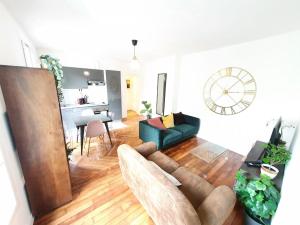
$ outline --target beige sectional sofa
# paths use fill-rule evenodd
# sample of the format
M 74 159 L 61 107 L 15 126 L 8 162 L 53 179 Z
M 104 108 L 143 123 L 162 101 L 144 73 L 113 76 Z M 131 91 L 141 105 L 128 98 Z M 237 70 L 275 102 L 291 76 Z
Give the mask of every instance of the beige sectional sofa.
M 139 146 L 134 149 L 128 145 L 119 145 L 118 152 L 120 166 L 123 177 L 127 184 L 143 206 L 156 225 L 222 225 L 233 209 L 236 200 L 234 192 L 228 187 L 223 185 L 216 188 L 199 176 L 182 167 L 175 161 L 156 149 L 155 143 L 149 142 Z M 159 168 L 149 161 L 152 161 L 162 169 L 176 178 L 182 184 L 176 187 Z

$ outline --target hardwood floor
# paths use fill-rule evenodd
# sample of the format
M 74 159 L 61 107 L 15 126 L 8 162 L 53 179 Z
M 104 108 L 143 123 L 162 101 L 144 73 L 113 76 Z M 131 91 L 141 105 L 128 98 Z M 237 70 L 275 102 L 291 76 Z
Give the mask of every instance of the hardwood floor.
M 113 131 L 113 145 L 111 149 L 108 139 L 105 145 L 100 146 L 95 142 L 91 144 L 90 154 L 89 158 L 85 155 L 81 157 L 78 150 L 74 152 L 76 164 L 70 164 L 73 198 L 71 202 L 51 212 L 35 221 L 35 225 L 48 224 L 96 224 L 123 225 L 154 224 L 143 208 L 124 182 L 123 182 L 118 165 L 117 148 L 120 144 L 125 143 L 135 147 L 143 142 L 138 137 L 138 121 L 143 118 L 132 112 L 128 112 L 128 118 L 124 123 L 128 127 Z M 213 162 L 209 164 L 194 156 L 189 152 L 195 147 L 207 141 L 196 137 L 182 143 L 175 147 L 168 149 L 165 153 L 177 161 L 180 165 L 185 166 L 198 175 L 205 178 L 211 183 L 216 186 L 223 184 L 233 187 L 235 174 L 242 162 L 243 156 L 228 150 L 224 153 Z M 241 205 L 237 204 L 234 210 L 224 225 L 243 225 Z

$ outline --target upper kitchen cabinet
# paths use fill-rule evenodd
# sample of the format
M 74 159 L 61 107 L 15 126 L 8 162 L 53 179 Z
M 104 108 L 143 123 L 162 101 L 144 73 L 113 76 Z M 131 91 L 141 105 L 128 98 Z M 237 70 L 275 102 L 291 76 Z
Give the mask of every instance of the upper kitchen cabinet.
M 102 70 L 88 69 L 90 70 L 87 70 L 89 74 L 87 77 L 88 83 L 90 85 L 94 85 L 92 84 L 98 85 L 102 85 L 106 84 L 104 82 L 104 71 Z
M 65 67 L 63 67 L 63 71 L 64 75 L 63 80 L 63 88 L 66 89 L 81 89 L 88 88 L 87 77 L 85 70 L 86 69 L 81 68 Z
M 104 85 L 104 71 L 102 70 L 90 69 L 84 68 L 64 67 L 63 66 L 64 77 L 63 84 L 63 88 L 66 89 L 83 89 L 88 88 L 88 85 Z

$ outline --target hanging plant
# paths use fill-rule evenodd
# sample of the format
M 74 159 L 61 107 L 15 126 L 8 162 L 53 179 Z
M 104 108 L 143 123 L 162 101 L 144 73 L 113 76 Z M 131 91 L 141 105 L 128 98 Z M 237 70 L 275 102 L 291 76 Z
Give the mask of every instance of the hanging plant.
M 64 98 L 62 90 L 63 77 L 63 73 L 62 66 L 59 62 L 59 59 L 57 59 L 49 55 L 41 55 L 40 58 L 41 64 L 41 68 L 47 69 L 54 74 L 55 81 L 57 89 L 57 91 L 59 102 L 62 102 Z

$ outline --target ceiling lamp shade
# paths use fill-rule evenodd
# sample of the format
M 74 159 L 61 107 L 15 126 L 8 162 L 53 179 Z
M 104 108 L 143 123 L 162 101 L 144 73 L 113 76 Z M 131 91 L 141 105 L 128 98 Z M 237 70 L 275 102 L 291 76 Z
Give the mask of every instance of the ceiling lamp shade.
M 140 67 L 140 65 L 135 53 L 135 48 L 138 42 L 138 40 L 132 40 L 132 44 L 134 49 L 133 56 L 130 66 L 133 71 L 136 72 Z

